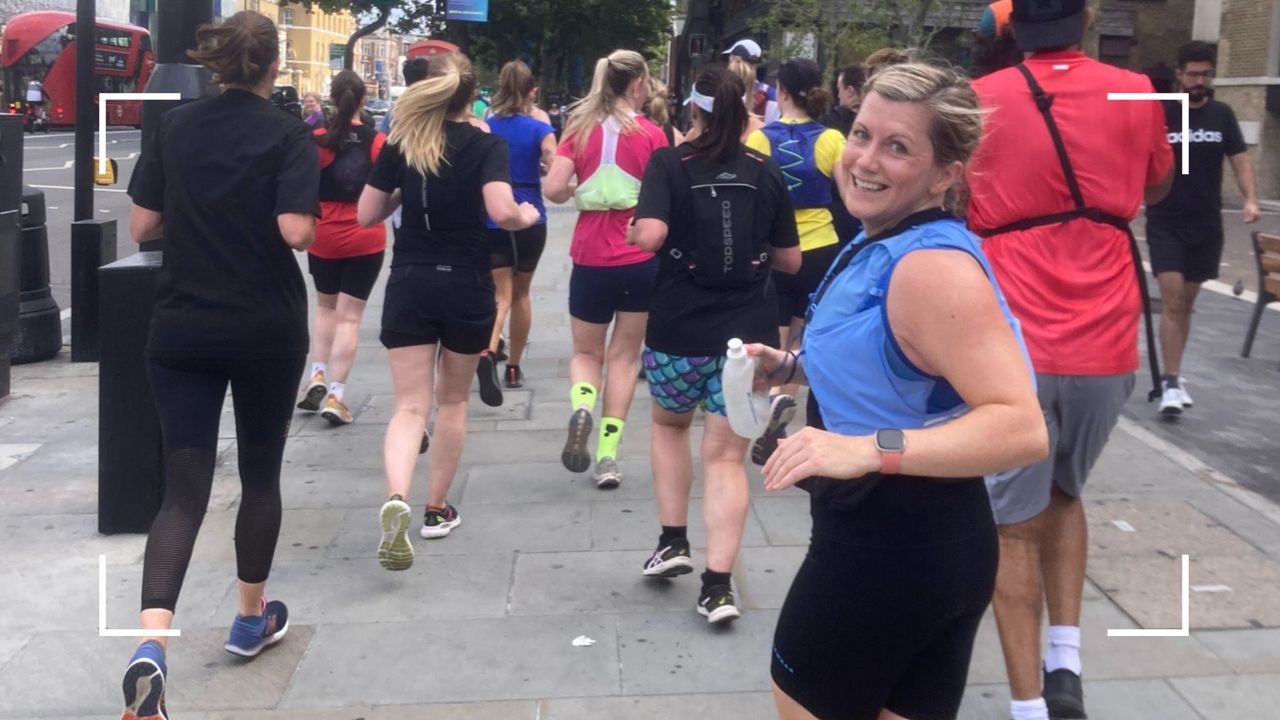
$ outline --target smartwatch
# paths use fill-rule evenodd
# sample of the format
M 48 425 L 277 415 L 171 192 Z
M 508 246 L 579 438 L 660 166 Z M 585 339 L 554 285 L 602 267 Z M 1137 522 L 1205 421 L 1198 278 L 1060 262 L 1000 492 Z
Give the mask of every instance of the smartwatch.
M 900 429 L 889 429 L 883 428 L 876 431 L 875 438 L 876 449 L 881 453 L 881 474 L 891 475 L 899 472 L 902 456 L 905 450 L 905 433 Z

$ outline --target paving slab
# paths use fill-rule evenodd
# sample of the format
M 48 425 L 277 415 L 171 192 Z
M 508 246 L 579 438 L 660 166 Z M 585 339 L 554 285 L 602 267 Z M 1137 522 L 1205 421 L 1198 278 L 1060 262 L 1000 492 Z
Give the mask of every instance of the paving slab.
M 624 480 L 618 488 L 605 491 L 596 488 L 589 472 L 576 474 L 566 470 L 558 460 L 554 462 L 532 462 L 493 464 L 485 460 L 471 466 L 466 476 L 467 486 L 462 501 L 469 505 L 480 503 L 561 503 L 645 499 L 653 498 L 653 489 L 647 461 L 623 463 Z M 558 459 L 560 444 L 556 444 L 555 452 Z
M 538 720 L 538 704 L 533 701 L 449 703 L 421 705 L 403 705 L 357 706 L 322 709 L 318 708 L 265 710 L 255 711 L 252 715 L 253 720 L 416 720 L 420 718 L 434 720 Z M 234 712 L 212 712 L 201 716 L 196 720 L 244 720 L 246 714 Z M 185 714 L 181 720 L 189 720 Z M 109 720 L 119 720 L 115 716 Z
M 323 509 L 289 509 L 282 512 L 280 535 L 278 540 L 274 557 L 276 562 L 307 560 L 322 557 L 335 540 L 341 527 L 341 521 L 345 511 L 338 509 L 327 508 Z M 193 561 L 213 561 L 234 562 L 236 558 L 234 538 L 238 510 L 207 512 L 198 536 L 192 556 Z
M 810 512 L 810 501 L 807 494 L 796 494 L 785 493 L 761 497 L 754 497 L 752 501 L 753 512 L 760 522 L 770 545 L 808 545 L 811 537 L 812 519 Z
M 1262 627 L 1280 627 L 1280 565 L 1251 549 L 1240 556 L 1192 555 L 1190 561 L 1190 626 L 1197 629 Z M 1122 609 L 1146 628 L 1181 627 L 1181 562 L 1179 557 L 1129 557 L 1125 558 L 1099 558 L 1090 562 L 1089 574 Z
M 1176 678 L 1169 681 L 1172 685 L 1205 720 L 1274 720 L 1280 707 L 1280 674 L 1266 675 L 1242 675 L 1193 678 Z
M 1223 660 L 1237 673 L 1280 673 L 1280 629 L 1247 629 L 1193 632 L 1193 636 Z
M 654 500 L 613 500 L 602 498 L 592 504 L 592 550 L 653 550 L 662 529 L 657 516 L 657 506 Z M 690 500 L 687 526 L 690 543 L 696 547 L 705 547 L 706 527 L 703 517 L 704 504 L 702 499 L 695 497 Z M 741 545 L 745 547 L 765 545 L 767 540 L 762 527 L 754 514 L 748 512 Z
M 433 622 L 322 625 L 296 674 L 281 707 L 293 709 L 377 703 L 399 704 L 611 695 L 620 692 L 617 635 L 614 618 L 589 615 L 574 616 L 452 620 L 447 623 Z M 597 641 L 593 647 L 573 647 L 572 640 L 582 634 Z
M 623 695 L 649 695 L 710 692 L 729 693 L 770 691 L 769 667 L 773 633 L 777 618 L 777 611 L 761 610 L 744 612 L 742 617 L 728 625 L 710 626 L 703 617 L 695 612 L 690 604 L 685 612 L 624 615 L 618 618 L 618 635 L 620 644 Z
M 609 613 L 642 612 L 648 610 L 694 611 L 699 589 L 697 574 L 671 579 L 644 578 L 641 569 L 648 556 L 648 551 L 594 551 L 573 553 L 520 553 L 517 559 L 511 593 L 511 615 L 556 615 L 604 612 Z
M 1164 680 L 1143 680 L 1097 681 L 1086 679 L 1085 686 L 1086 709 L 1091 717 L 1103 720 L 1127 720 L 1140 718 L 1144 720 L 1202 720 L 1201 716 Z M 957 720 L 989 720 L 1007 717 L 1009 712 L 1009 693 L 1004 685 L 970 685 L 967 689 Z
M 1252 553 L 1254 549 L 1227 528 L 1184 503 L 1132 501 L 1090 502 L 1087 511 L 1089 530 L 1089 557 L 1091 561 L 1101 558 L 1132 557 L 1178 557 L 1186 552 L 1195 555 L 1240 555 Z
M 538 716 L 540 720 L 651 720 L 656 717 L 671 720 L 702 720 L 712 717 L 740 720 L 773 720 L 777 717 L 771 693 L 717 693 L 713 694 L 559 699 L 542 701 Z
M 427 556 L 487 553 L 536 552 L 585 550 L 591 549 L 590 505 L 586 503 L 522 503 L 518 504 L 464 503 L 456 501 L 462 524 L 445 538 L 423 540 L 417 535 L 421 524 L 422 502 L 415 503 L 411 538 L 416 553 Z M 336 541 L 327 553 L 336 557 L 374 557 L 379 537 L 378 508 L 348 510 Z M 519 528 L 519 532 L 512 532 L 512 528 Z
M 781 547 L 744 547 L 739 554 L 734 574 L 738 592 L 744 608 L 781 608 L 796 574 L 807 552 L 807 547 L 785 546 Z

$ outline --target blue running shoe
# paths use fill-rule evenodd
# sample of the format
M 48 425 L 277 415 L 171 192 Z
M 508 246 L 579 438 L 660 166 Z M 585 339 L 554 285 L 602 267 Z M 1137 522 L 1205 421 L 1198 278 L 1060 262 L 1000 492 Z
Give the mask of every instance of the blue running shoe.
M 126 671 L 122 684 L 125 707 L 120 720 L 168 720 L 165 704 L 165 682 L 167 671 L 163 648 L 157 641 L 151 640 L 140 645 L 135 652 Z
M 232 625 L 229 638 L 224 647 L 228 652 L 244 657 L 255 657 L 264 649 L 280 641 L 288 631 L 288 613 L 286 605 L 279 601 L 267 602 L 264 597 L 261 615 L 247 617 L 238 615 Z

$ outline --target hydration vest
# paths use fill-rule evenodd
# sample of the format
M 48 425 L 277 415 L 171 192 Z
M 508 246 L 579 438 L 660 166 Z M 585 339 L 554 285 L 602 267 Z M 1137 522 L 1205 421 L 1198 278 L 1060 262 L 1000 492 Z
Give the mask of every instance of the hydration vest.
M 364 125 L 350 127 L 348 142 L 345 147 L 335 153 L 334 161 L 320 171 L 319 199 L 323 201 L 352 203 L 357 202 L 373 166 L 372 151 L 377 132 Z
M 618 144 L 622 129 L 621 123 L 615 117 L 609 117 L 600 124 L 602 134 L 601 157 L 599 166 L 591 176 L 580 182 L 574 196 L 576 209 L 590 211 L 625 210 L 635 208 L 638 203 L 641 181 L 618 166 L 616 160 Z
M 818 122 L 790 123 L 775 121 L 764 126 L 761 131 L 770 141 L 772 157 L 780 167 L 795 209 L 827 208 L 831 203 L 833 182 L 817 168 L 815 150 L 818 139 L 827 128 Z
M 1119 229 L 1128 236 L 1133 265 L 1137 275 L 1145 323 L 1148 357 L 1153 386 L 1148 395 L 1149 402 L 1160 398 L 1162 393 L 1160 368 L 1147 281 L 1136 239 L 1130 227 L 1129 220 L 1086 205 L 1062 138 L 1051 111 L 1054 96 L 1046 94 L 1026 65 L 1020 64 L 1015 67 L 1023 76 L 1031 91 L 1034 100 L 1051 136 L 1065 180 L 1073 199 L 1074 210 L 1028 218 L 980 233 L 984 238 L 1082 218 Z

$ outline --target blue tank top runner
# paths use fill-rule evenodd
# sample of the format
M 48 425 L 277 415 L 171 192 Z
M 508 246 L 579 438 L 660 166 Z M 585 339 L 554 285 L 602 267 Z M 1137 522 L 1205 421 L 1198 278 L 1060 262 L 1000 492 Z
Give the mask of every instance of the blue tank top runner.
M 832 202 L 832 180 L 817 167 L 815 150 L 818 139 L 827 128 L 818 122 L 788 123 L 779 120 L 766 125 L 760 130 L 770 142 L 772 156 L 781 169 L 795 209 L 827 208 Z
M 511 179 L 516 203 L 529 202 L 539 209 L 540 216 L 539 224 L 546 223 L 546 212 L 541 189 L 541 143 L 547 135 L 554 133 L 552 126 L 526 115 L 517 114 L 509 116 L 491 116 L 487 121 L 493 134 L 500 136 L 506 141 L 509 150 Z M 487 219 L 485 224 L 491 229 L 498 227 Z
M 880 428 L 918 429 L 956 418 L 969 409 L 945 378 L 929 375 L 914 367 L 897 344 L 890 327 L 885 300 L 892 274 L 899 261 L 912 251 L 928 249 L 955 249 L 969 254 L 980 264 L 996 293 L 999 305 L 1023 352 L 1029 371 L 1031 367 L 1018 320 L 1012 315 L 977 237 L 968 231 L 962 222 L 939 209 L 916 213 L 888 233 L 869 241 L 863 231 L 837 258 L 812 299 L 803 342 L 805 372 L 819 404 L 825 428 L 844 435 L 870 435 Z

